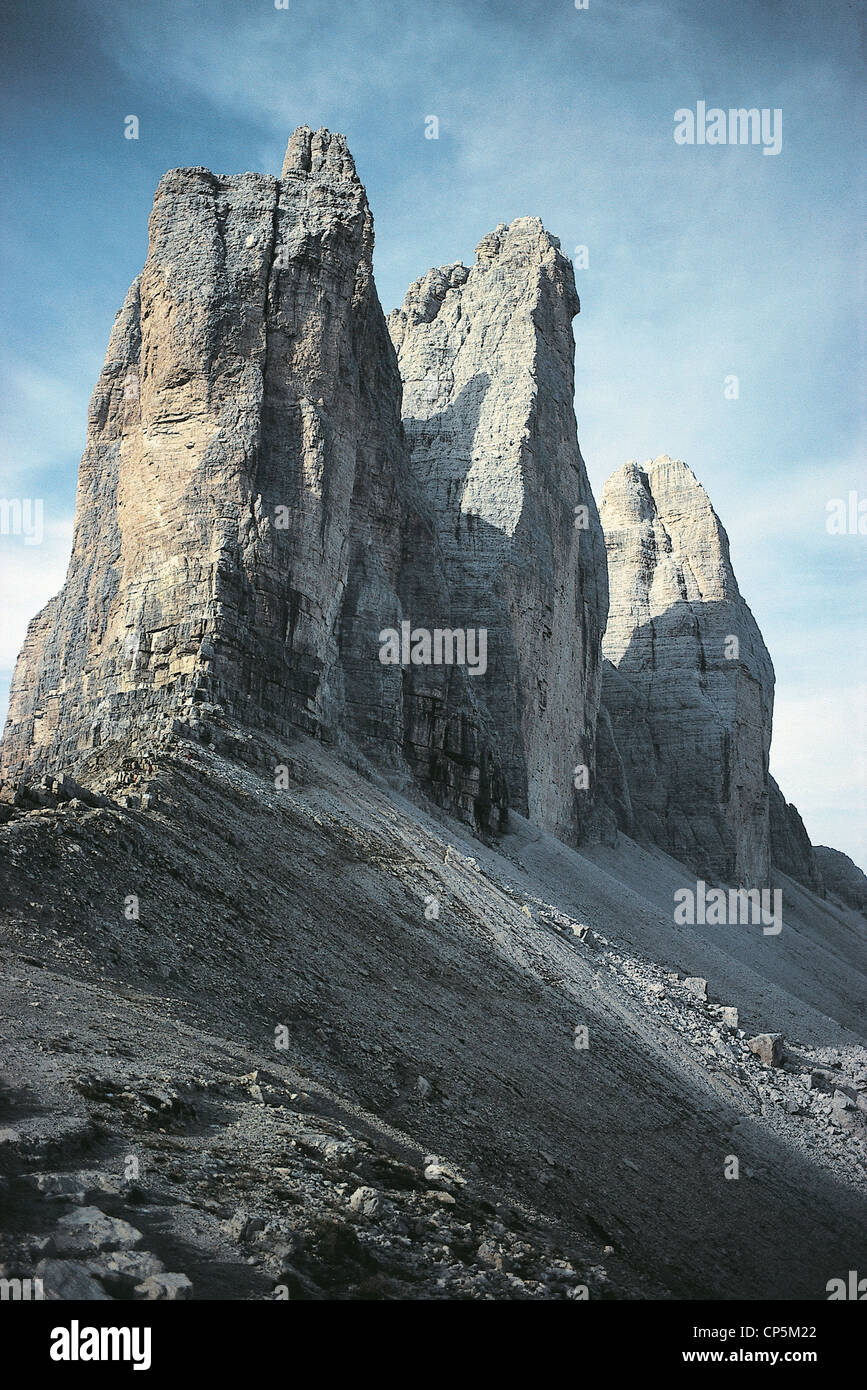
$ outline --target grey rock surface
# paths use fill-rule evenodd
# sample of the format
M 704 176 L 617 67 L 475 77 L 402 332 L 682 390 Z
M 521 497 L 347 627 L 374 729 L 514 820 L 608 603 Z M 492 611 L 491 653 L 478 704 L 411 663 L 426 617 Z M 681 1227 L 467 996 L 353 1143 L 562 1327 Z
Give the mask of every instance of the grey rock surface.
M 410 444 L 413 475 L 434 518 L 456 625 L 488 630 L 488 672 L 475 680 L 474 693 L 496 732 L 511 805 L 549 831 L 573 842 L 591 826 L 595 762 L 595 732 L 601 680 L 599 645 L 607 614 L 606 566 L 601 528 L 578 444 L 574 408 L 574 344 L 571 323 L 579 308 L 572 266 L 538 219 L 527 217 L 499 227 L 479 243 L 472 268 L 458 263 L 432 270 L 410 287 L 402 306 L 388 317 L 403 382 L 403 418 Z M 574 768 L 588 767 L 589 789 L 575 789 Z
M 94 1276 L 91 1265 L 79 1261 L 69 1260 L 46 1259 L 37 1266 L 37 1276 L 43 1280 L 43 1297 L 49 1301 L 110 1301 L 111 1297 Z
M 824 893 L 823 879 L 817 856 L 796 807 L 787 802 L 774 778 L 769 777 L 769 821 L 771 862 L 774 868 L 783 872 L 820 896 Z
M 770 744 L 774 677 L 770 659 L 753 616 L 740 595 L 731 564 L 727 536 L 703 489 L 687 465 L 664 455 L 642 466 L 628 462 L 605 483 L 600 508 L 608 555 L 610 611 L 602 647 L 607 658 L 603 694 L 630 795 L 632 833 L 655 842 L 703 876 L 748 886 L 768 884 L 770 868 L 768 753 Z M 616 786 L 611 798 L 624 800 Z
M 523 218 L 483 239 L 473 268 L 452 265 L 417 282 L 390 323 L 406 389 L 371 279 L 372 220 L 344 139 L 302 127 L 291 138 L 280 180 L 173 170 L 156 193 L 147 265 L 120 313 L 93 401 L 68 582 L 33 624 L 15 674 L 0 782 L 3 1062 L 0 1074 L 0 1273 L 15 1280 L 44 1275 L 49 1299 L 824 1299 L 830 1273 L 855 1267 L 867 1240 L 867 967 L 861 879 L 820 852 L 834 886 L 822 900 L 809 885 L 809 855 L 795 819 L 767 777 L 773 671 L 732 575 L 725 533 L 689 469 L 668 459 L 620 471 L 605 490 L 613 593 L 603 678 L 600 645 L 608 602 L 604 545 L 574 433 L 571 318 L 578 309 L 571 269 L 538 220 Z M 771 869 L 788 881 L 784 932 L 673 919 L 673 898 L 691 872 L 763 883 Z M 488 671 L 379 663 L 378 632 L 405 621 L 426 628 L 491 626 Z M 724 1169 L 733 1154 L 743 1166 L 736 1194 Z M 589 795 L 572 784 L 580 763 L 591 771 Z
M 400 415 L 401 382 L 372 277 L 373 220 L 344 137 L 301 127 L 290 138 L 280 180 L 256 174 L 221 177 L 201 168 L 173 170 L 161 180 L 150 217 L 148 259 L 118 315 L 90 409 L 88 440 L 80 471 L 73 551 L 65 587 L 32 623 L 12 683 L 1 767 L 15 775 L 77 766 L 91 750 L 134 729 L 151 738 L 177 718 L 199 723 L 203 704 L 243 724 L 287 734 L 300 728 L 333 742 L 348 734 L 384 763 L 405 765 L 449 808 L 480 824 L 506 804 L 504 785 L 463 669 L 386 666 L 380 663 L 378 633 L 407 617 L 432 628 L 452 625 L 431 522 L 415 506 Z
M 165 1272 L 151 1275 L 135 1288 L 135 1295 L 142 1300 L 184 1301 L 189 1300 L 193 1293 L 193 1286 L 186 1274 Z
M 800 889 L 778 941 L 744 929 L 675 927 L 671 889 L 684 881 L 682 865 L 625 837 L 577 851 L 515 814 L 498 849 L 361 776 L 320 743 L 302 736 L 291 757 L 291 788 L 278 792 L 267 774 L 176 736 L 154 753 L 159 812 L 58 803 L 0 826 L 6 941 L 0 995 L 6 1037 L 0 1091 L 6 1137 L 0 1155 L 15 1223 L 0 1222 L 0 1260 L 12 1275 L 31 1273 L 65 1212 L 26 1177 L 70 1172 L 73 1192 L 101 1189 L 100 1210 L 142 1233 L 137 1247 L 192 1282 L 192 1299 L 498 1299 L 623 1298 L 826 1298 L 825 1283 L 838 1267 L 855 1268 L 867 1234 L 867 1172 L 858 1098 L 867 1099 L 865 923 L 852 911 Z M 785 1066 L 766 1067 L 724 1020 L 734 1006 L 747 1033 L 784 1032 L 788 1043 Z M 101 1289 L 122 1298 L 134 1291 L 99 1252 L 74 1255 Z M 118 750 L 104 749 L 86 767 L 88 781 L 109 788 Z M 140 1157 L 138 1189 L 111 1195 L 130 1153 Z M 359 1187 L 382 1198 L 372 1215 L 351 1208 Z M 730 1153 L 742 1162 L 736 1202 L 723 1170 Z M 140 923 L 123 918 L 124 896 L 140 891 Z M 695 976 L 707 982 L 711 1004 L 682 985 Z M 442 904 L 435 924 L 423 916 L 428 893 Z M 577 1023 L 590 1029 L 587 1049 L 573 1046 Z M 420 1074 L 435 1088 L 426 1100 L 416 1090 Z M 286 1026 L 286 1048 L 275 1045 L 275 1025 Z M 805 1085 L 821 1072 L 826 1089 Z
M 840 900 L 863 914 L 867 911 L 867 877 L 851 858 L 840 851 L 824 846 L 815 846 L 814 851 L 817 868 L 826 887 Z
M 70 1255 L 108 1250 L 130 1249 L 140 1244 L 143 1238 L 141 1233 L 127 1221 L 109 1216 L 96 1207 L 82 1207 L 69 1215 L 61 1217 L 54 1240 L 58 1254 Z

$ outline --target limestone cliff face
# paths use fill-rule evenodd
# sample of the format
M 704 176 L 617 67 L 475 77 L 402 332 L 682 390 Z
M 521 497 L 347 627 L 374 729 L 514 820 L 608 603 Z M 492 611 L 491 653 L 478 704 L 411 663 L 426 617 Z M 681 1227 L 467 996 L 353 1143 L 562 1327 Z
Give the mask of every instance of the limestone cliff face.
M 604 486 L 600 507 L 608 556 L 611 610 L 602 648 L 614 669 L 606 667 L 603 695 L 631 797 L 631 833 L 650 839 L 706 877 L 749 886 L 769 883 L 770 853 L 768 753 L 771 733 L 774 676 L 771 661 L 751 612 L 740 595 L 730 561 L 728 540 L 704 490 L 685 464 L 663 456 L 643 466 L 627 462 Z
M 301 127 L 290 139 L 280 178 L 174 169 L 159 184 L 150 220 L 148 260 L 118 314 L 92 401 L 80 474 L 72 555 L 65 587 L 32 622 L 14 674 L 0 764 L 5 776 L 78 769 L 94 750 L 115 739 L 153 740 L 204 709 L 209 719 L 287 737 L 296 729 L 361 750 L 404 780 L 408 771 L 444 806 L 475 825 L 501 823 L 509 803 L 569 843 L 615 826 L 655 841 L 708 877 L 765 884 L 771 859 L 809 886 L 822 885 L 805 833 L 767 777 L 774 672 L 758 630 L 737 589 L 723 529 L 690 469 L 667 458 L 622 468 L 605 487 L 601 527 L 576 438 L 572 320 L 579 308 L 571 265 L 537 219 L 522 218 L 482 239 L 472 265 L 429 270 L 385 323 L 372 277 L 373 220 L 344 137 Z M 380 633 L 403 625 L 425 632 L 487 632 L 486 665 L 381 663 Z
M 524 217 L 482 239 L 472 268 L 456 264 L 433 270 L 411 286 L 401 307 L 388 317 L 403 380 L 403 418 L 410 444 L 413 474 L 434 517 L 456 624 L 488 632 L 488 671 L 475 680 L 474 693 L 497 737 L 512 805 L 565 840 L 582 835 L 590 821 L 591 792 L 574 789 L 574 768 L 582 763 L 595 772 L 595 729 L 600 690 L 600 641 L 608 606 L 603 539 L 577 439 L 573 407 L 574 349 L 571 322 L 579 307 L 571 265 L 537 219 Z
M 400 378 L 372 278 L 373 222 L 344 137 L 301 127 L 290 139 L 280 180 L 255 174 L 223 177 L 202 169 L 172 170 L 159 184 L 150 221 L 148 260 L 115 322 L 105 364 L 91 402 L 87 447 L 81 464 L 72 559 L 64 589 L 32 623 L 13 681 L 2 759 L 5 771 L 76 765 L 95 746 L 138 729 L 151 735 L 204 701 L 237 720 L 284 734 L 297 727 L 331 740 L 347 732 L 388 760 L 404 757 L 445 803 L 469 819 L 504 801 L 496 766 L 464 672 L 382 666 L 377 632 L 402 620 L 404 603 L 413 604 L 412 620 L 449 624 L 450 613 L 432 525 L 415 503 L 400 415 Z M 427 612 L 416 602 L 422 573 Z

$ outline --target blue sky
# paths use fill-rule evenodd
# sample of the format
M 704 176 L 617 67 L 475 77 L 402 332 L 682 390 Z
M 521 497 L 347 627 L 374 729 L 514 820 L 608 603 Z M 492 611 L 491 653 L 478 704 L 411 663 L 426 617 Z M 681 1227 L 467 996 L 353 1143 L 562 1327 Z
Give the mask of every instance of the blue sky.
M 27 620 L 62 583 L 69 548 L 77 466 L 85 438 L 87 405 L 116 311 L 145 258 L 147 217 L 155 187 L 166 168 L 188 165 L 278 173 L 289 131 L 302 122 L 346 132 L 377 221 L 377 287 L 387 310 L 430 265 L 472 259 L 475 243 L 499 222 L 539 214 L 567 251 L 589 247 L 589 267 L 576 270 L 583 311 L 576 321 L 578 433 L 595 491 L 622 462 L 665 453 L 685 459 L 705 486 L 728 531 L 738 579 L 771 651 L 778 677 L 771 769 L 801 812 L 813 841 L 842 848 L 866 868 L 864 582 L 867 536 L 828 534 L 826 503 L 855 489 L 864 498 L 863 316 L 863 170 L 858 137 L 864 126 L 856 4 L 784 0 L 593 0 L 580 12 L 571 0 L 437 0 L 293 0 L 281 11 L 269 0 L 35 0 L 6 2 L 2 80 L 3 209 L 2 214 L 0 496 L 44 498 L 45 538 L 39 546 L 0 536 L 3 624 L 0 642 L 0 709 Z M 680 146 L 673 141 L 674 111 L 702 100 L 710 106 L 782 109 L 783 150 L 766 157 L 760 147 Z M 726 400 L 722 384 L 729 373 L 739 377 L 739 399 Z M 124 139 L 124 118 L 139 116 L 139 140 Z M 424 139 L 428 115 L 439 118 L 439 140 Z

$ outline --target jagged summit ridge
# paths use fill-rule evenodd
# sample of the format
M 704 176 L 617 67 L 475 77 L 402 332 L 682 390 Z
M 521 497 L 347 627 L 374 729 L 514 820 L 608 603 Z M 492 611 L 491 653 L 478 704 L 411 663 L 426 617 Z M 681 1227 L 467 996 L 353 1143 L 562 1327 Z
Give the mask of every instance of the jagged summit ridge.
M 331 132 L 324 128 L 314 132 L 306 125 L 301 125 L 292 132 L 288 142 L 281 173 L 282 181 L 302 174 L 323 175 L 335 181 L 350 180 L 360 183 L 353 158 L 349 150 L 345 135 Z
M 459 261 L 440 267 L 433 267 L 409 286 L 401 306 L 388 317 L 392 336 L 400 343 L 406 328 L 412 328 L 421 322 L 431 322 L 439 313 L 450 290 L 465 286 L 473 275 L 494 269 L 498 280 L 510 274 L 524 275 L 535 265 L 553 267 L 570 321 L 581 311 L 571 263 L 560 253 L 560 240 L 548 232 L 538 217 L 521 217 L 509 224 L 501 223 L 477 244 L 473 267 L 468 267 Z

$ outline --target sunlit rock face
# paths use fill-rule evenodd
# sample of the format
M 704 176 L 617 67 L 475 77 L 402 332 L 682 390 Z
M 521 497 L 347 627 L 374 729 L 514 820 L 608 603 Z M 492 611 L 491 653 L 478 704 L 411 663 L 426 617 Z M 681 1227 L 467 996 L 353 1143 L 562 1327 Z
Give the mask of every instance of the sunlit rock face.
M 373 221 L 344 137 L 301 127 L 289 141 L 281 176 L 219 176 L 200 168 L 170 171 L 158 186 L 150 219 L 148 259 L 117 318 L 90 410 L 87 444 L 80 469 L 73 551 L 65 586 L 31 625 L 14 677 L 2 755 L 5 771 L 73 766 L 105 742 L 135 732 L 150 738 L 204 704 L 248 725 L 285 734 L 298 728 L 330 740 L 351 736 L 384 761 L 407 766 L 447 805 L 469 820 L 505 809 L 505 791 L 464 669 L 385 666 L 379 660 L 379 630 L 403 620 L 451 627 L 448 596 L 431 521 L 415 503 L 400 412 L 401 381 L 372 278 Z

